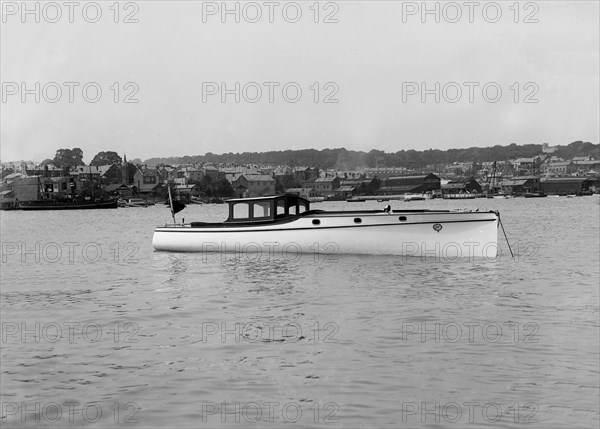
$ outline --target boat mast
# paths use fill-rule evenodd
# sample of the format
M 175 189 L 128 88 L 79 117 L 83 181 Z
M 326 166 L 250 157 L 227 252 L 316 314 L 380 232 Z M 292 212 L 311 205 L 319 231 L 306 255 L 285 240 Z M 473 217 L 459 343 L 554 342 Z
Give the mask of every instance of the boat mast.
M 91 187 L 91 195 L 92 201 L 94 198 L 94 188 L 93 177 L 91 169 L 91 163 L 89 166 L 90 181 Z
M 173 219 L 173 223 L 176 223 L 173 206 L 171 191 L 170 184 L 171 183 L 167 182 L 168 193 L 169 199 L 169 204 L 171 212 Z
M 493 193 L 495 188 L 495 184 L 496 166 L 496 162 L 498 161 L 494 161 L 493 165 L 492 176 L 492 183 L 491 185 L 492 189 L 492 193 Z M 489 193 L 489 188 L 488 191 Z

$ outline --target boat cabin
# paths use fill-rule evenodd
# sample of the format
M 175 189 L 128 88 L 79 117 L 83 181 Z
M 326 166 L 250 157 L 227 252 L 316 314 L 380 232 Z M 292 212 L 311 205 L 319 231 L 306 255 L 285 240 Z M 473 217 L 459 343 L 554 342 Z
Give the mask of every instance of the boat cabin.
M 310 205 L 309 201 L 297 195 L 289 194 L 254 198 L 233 199 L 227 200 L 229 207 L 229 218 L 224 222 L 260 222 L 279 219 L 297 215 L 310 209 Z

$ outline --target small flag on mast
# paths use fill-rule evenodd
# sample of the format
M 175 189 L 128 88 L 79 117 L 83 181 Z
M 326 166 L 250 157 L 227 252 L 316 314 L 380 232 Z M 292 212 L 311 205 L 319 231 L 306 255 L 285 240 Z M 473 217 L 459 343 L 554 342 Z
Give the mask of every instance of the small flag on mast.
M 185 208 L 186 208 L 186 205 L 177 200 L 173 200 L 172 203 L 172 209 L 174 214 L 175 214 L 181 211 Z
M 169 203 L 174 223 L 176 223 L 175 218 L 175 214 L 183 210 L 186 206 L 186 205 L 182 203 L 177 200 L 173 200 L 172 198 L 171 189 L 169 185 L 168 187 Z

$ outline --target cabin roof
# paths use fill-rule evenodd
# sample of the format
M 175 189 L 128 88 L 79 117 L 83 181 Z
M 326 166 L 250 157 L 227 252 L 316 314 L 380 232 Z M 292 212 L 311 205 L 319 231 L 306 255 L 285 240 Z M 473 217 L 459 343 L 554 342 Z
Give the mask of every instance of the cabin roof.
M 279 198 L 285 197 L 294 199 L 303 200 L 307 203 L 309 201 L 297 195 L 289 193 L 284 193 L 286 194 L 281 194 L 269 196 L 246 198 L 228 199 L 227 202 L 230 203 L 247 202 L 258 201 L 273 200 Z

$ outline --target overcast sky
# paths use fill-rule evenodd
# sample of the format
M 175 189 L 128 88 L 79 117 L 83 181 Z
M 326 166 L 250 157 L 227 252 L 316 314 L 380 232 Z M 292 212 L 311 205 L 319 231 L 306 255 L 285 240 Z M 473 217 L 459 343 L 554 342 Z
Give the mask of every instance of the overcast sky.
M 599 1 L 481 2 L 427 2 L 428 14 L 419 2 L 384 1 L 292 2 L 227 2 L 232 13 L 223 15 L 222 2 L 178 1 L 152 1 L 122 2 L 78 2 L 71 8 L 63 3 L 28 2 L 31 13 L 24 14 L 20 2 L 3 2 L 1 37 L 1 161 L 51 159 L 58 148 L 81 147 L 86 163 L 99 151 L 114 150 L 130 159 L 232 152 L 344 147 L 357 150 L 440 149 L 530 143 L 567 144 L 576 140 L 599 142 Z

